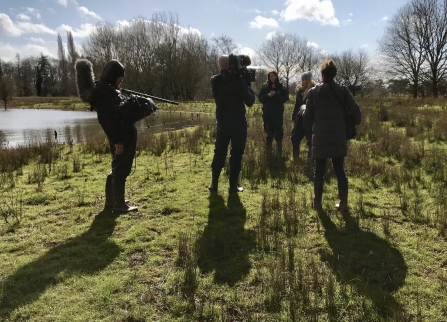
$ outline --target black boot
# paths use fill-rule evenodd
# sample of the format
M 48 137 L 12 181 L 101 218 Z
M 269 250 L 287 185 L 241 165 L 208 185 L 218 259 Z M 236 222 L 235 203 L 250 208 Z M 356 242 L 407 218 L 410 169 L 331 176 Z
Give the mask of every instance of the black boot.
M 105 202 L 105 209 L 111 209 L 114 205 L 114 201 L 113 182 L 113 177 L 112 172 L 110 172 L 106 179 L 105 194 L 106 199 Z M 124 203 L 128 203 L 130 201 L 126 199 Z
M 322 208 L 322 204 L 323 186 L 324 182 L 314 182 L 314 194 L 313 209 L 317 210 L 321 210 Z
M 239 175 L 231 175 L 230 173 L 229 184 L 229 193 L 234 193 L 243 192 L 244 188 L 238 186 L 238 181 Z
M 277 158 L 281 158 L 282 156 L 282 141 L 277 141 L 276 152 L 276 156 Z
M 129 206 L 125 201 L 124 197 L 125 187 L 125 179 L 118 179 L 114 176 L 113 183 L 113 187 L 114 199 L 115 201 L 112 212 L 116 214 L 120 213 L 124 213 L 138 210 L 138 208 L 133 206 Z
M 294 162 L 298 162 L 299 160 L 300 153 L 300 149 L 299 145 L 295 144 L 293 144 L 293 158 Z
M 208 190 L 212 193 L 216 193 L 218 190 L 218 183 L 220 175 L 220 171 L 212 170 L 212 180 L 211 184 L 208 188 Z
M 272 156 L 272 147 L 273 139 L 269 139 L 269 137 L 266 141 L 266 156 L 269 160 Z
M 113 177 L 112 173 L 109 173 L 106 179 L 105 194 L 105 208 L 112 208 L 114 204 L 113 189 Z

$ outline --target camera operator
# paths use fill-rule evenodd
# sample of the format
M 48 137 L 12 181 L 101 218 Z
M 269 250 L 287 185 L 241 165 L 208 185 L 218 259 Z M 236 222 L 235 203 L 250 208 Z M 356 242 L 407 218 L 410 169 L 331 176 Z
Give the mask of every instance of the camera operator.
M 231 140 L 230 158 L 229 162 L 230 166 L 229 191 L 231 193 L 243 192 L 243 188 L 238 186 L 239 174 L 241 170 L 241 163 L 246 144 L 247 134 L 247 125 L 245 104 L 250 107 L 254 104 L 255 100 L 254 92 L 248 82 L 238 73 L 233 71 L 229 71 L 229 56 L 225 55 L 218 58 L 218 68 L 220 73 L 211 77 L 212 92 L 216 105 L 216 124 L 217 122 L 215 147 L 213 160 L 211 165 L 212 171 L 212 183 L 208 188 L 210 192 L 217 192 L 220 173 L 225 164 L 228 146 Z
M 120 111 L 119 106 L 126 98 L 119 90 L 120 85 L 124 77 L 125 69 L 123 65 L 117 60 L 111 60 L 105 66 L 92 94 L 91 105 L 97 112 L 97 118 L 109 140 L 110 149 L 112 156 L 112 171 L 107 175 L 105 191 L 106 197 L 105 208 L 112 208 L 113 213 L 123 213 L 137 210 L 137 207 L 129 206 L 124 199 L 125 186 L 126 178 L 130 173 L 136 150 L 137 132 L 135 125 L 131 119 Z
M 272 143 L 274 138 L 276 142 L 277 153 L 277 157 L 282 157 L 283 124 L 284 108 L 284 103 L 289 100 L 289 95 L 288 91 L 279 81 L 278 75 L 276 71 L 271 70 L 268 73 L 266 82 L 262 86 L 258 95 L 259 100 L 262 104 L 263 119 L 264 125 L 264 130 L 266 134 L 266 153 L 269 158 L 272 154 Z

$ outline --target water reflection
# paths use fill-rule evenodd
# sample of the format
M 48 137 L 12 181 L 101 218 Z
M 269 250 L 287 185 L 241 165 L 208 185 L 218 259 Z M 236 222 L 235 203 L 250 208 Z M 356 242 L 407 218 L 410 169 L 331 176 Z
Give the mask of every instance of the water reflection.
M 3 147 L 15 147 L 19 145 L 25 145 L 56 140 L 60 143 L 74 143 L 83 142 L 105 136 L 96 118 L 96 112 L 84 111 L 68 111 L 41 109 L 43 110 L 27 109 L 9 109 L 7 110 L 0 110 L 0 142 Z M 212 114 L 207 114 L 184 112 L 168 112 L 158 111 L 153 115 L 138 122 L 137 125 L 139 132 L 145 132 L 154 133 L 184 128 L 201 124 L 208 124 L 215 121 L 215 116 Z

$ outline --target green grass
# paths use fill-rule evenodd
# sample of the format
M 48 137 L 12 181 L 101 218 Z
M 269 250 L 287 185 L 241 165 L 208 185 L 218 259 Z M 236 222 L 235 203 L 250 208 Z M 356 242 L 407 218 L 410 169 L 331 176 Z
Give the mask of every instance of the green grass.
M 234 196 L 228 194 L 228 168 L 221 176 L 218 194 L 210 195 L 206 188 L 210 181 L 214 126 L 208 126 L 157 135 L 139 135 L 137 166 L 127 183 L 126 197 L 140 207 L 138 212 L 116 216 L 103 210 L 105 179 L 110 167 L 110 159 L 103 140 L 80 145 L 40 147 L 46 157 L 37 159 L 38 152 L 0 151 L 3 166 L 0 180 L 0 320 L 11 321 L 447 321 L 447 219 L 445 134 L 437 126 L 445 117 L 446 109 L 438 108 L 415 115 L 410 107 L 401 115 L 401 104 L 384 106 L 389 119 L 381 123 L 380 102 L 365 102 L 363 106 L 365 121 L 358 130 L 359 138 L 351 142 L 346 166 L 350 180 L 349 213 L 342 214 L 334 210 L 337 195 L 336 180 L 330 168 L 326 177 L 322 212 L 311 210 L 312 193 L 312 168 L 305 159 L 294 165 L 291 159 L 291 147 L 286 135 L 284 142 L 284 160 L 270 165 L 264 158 L 262 124 L 254 111 L 250 122 L 248 145 L 244 156 L 241 182 L 246 191 Z M 431 125 L 423 121 L 425 115 L 436 117 Z M 290 132 L 290 122 L 285 121 L 286 133 Z M 405 121 L 401 127 L 392 127 Z

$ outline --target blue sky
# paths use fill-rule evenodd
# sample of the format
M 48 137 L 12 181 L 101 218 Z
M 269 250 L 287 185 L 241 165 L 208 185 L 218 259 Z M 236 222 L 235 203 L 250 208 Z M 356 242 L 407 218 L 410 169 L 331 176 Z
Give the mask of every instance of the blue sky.
M 35 56 L 41 53 L 57 58 L 57 33 L 61 34 L 64 44 L 66 40 L 66 31 L 71 30 L 78 50 L 93 27 L 99 22 L 124 23 L 138 17 L 151 18 L 154 13 L 163 12 L 176 14 L 182 27 L 195 29 L 210 41 L 213 36 L 225 35 L 233 38 L 243 53 L 252 54 L 273 32 L 284 33 L 293 33 L 305 38 L 314 46 L 329 53 L 340 52 L 347 49 L 365 48 L 372 58 L 377 54 L 377 40 L 381 38 L 388 21 L 408 0 L 283 0 L 167 0 L 161 1 L 144 0 L 0 0 L 0 59 L 4 61 L 12 61 L 18 52 L 22 57 Z

